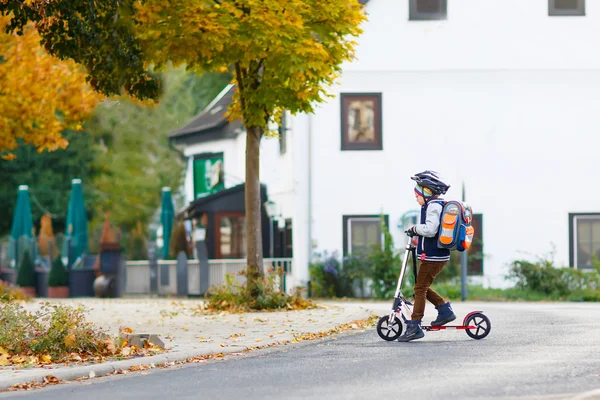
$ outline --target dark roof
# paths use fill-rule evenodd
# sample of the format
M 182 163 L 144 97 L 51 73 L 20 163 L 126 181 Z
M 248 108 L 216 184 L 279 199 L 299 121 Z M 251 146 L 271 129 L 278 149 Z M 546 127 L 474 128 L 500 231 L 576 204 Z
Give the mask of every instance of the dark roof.
M 224 116 L 233 100 L 232 100 L 235 89 L 235 85 L 230 84 L 197 116 L 188 124 L 179 130 L 174 131 L 169 134 L 169 138 L 177 138 L 188 135 L 202 133 L 222 127 L 228 124 L 227 117 Z
M 359 3 L 362 4 L 366 4 L 369 0 L 359 0 Z
M 198 198 L 191 202 L 188 207 L 178 215 L 191 218 L 197 217 L 200 214 L 206 212 L 230 212 L 235 211 L 244 212 L 245 184 L 243 183 L 227 189 L 222 190 L 206 196 Z M 261 204 L 268 201 L 267 189 L 266 185 L 260 184 Z

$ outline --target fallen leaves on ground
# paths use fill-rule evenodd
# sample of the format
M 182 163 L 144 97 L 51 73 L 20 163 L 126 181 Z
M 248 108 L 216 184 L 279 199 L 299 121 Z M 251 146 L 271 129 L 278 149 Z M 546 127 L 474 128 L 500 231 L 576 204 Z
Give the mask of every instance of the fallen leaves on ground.
M 135 346 L 129 346 L 126 340 L 123 341 L 121 346 L 117 347 L 111 339 L 105 340 L 106 352 L 99 354 L 94 354 L 87 352 L 77 353 L 73 352 L 58 360 L 53 360 L 49 354 L 34 355 L 28 354 L 9 354 L 6 349 L 0 347 L 0 367 L 12 367 L 21 368 L 37 366 L 43 367 L 55 364 L 71 365 L 75 364 L 92 363 L 102 363 L 107 360 L 123 358 L 151 356 L 162 352 L 166 350 L 146 340 L 142 348 Z
M 66 381 L 59 379 L 51 375 L 47 375 L 49 376 L 44 377 L 42 381 L 32 381 L 14 385 L 7 389 L 9 391 L 26 390 L 31 390 L 41 388 L 50 385 L 54 385 L 66 383 Z

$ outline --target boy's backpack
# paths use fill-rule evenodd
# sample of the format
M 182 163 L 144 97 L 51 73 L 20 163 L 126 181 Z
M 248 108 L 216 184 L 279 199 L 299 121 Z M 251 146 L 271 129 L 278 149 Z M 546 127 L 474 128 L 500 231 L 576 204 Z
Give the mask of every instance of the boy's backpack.
M 468 204 L 458 201 L 447 201 L 444 205 L 442 211 L 437 246 L 441 248 L 452 250 L 464 251 L 470 247 L 473 239 L 474 229 L 472 225 L 472 209 Z

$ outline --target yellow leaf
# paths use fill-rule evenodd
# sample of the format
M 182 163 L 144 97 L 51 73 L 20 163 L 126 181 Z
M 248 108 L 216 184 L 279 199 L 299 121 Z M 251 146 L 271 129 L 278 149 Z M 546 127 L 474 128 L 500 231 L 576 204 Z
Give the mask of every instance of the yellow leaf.
M 42 355 L 41 358 L 41 362 L 44 363 L 50 363 L 52 360 L 51 356 L 46 354 L 47 355 Z
M 20 356 L 15 356 L 11 358 L 11 363 L 14 364 L 23 364 L 25 362 L 25 358 Z
M 71 333 L 65 337 L 65 345 L 67 348 L 71 347 L 71 346 L 76 340 L 75 335 Z
M 9 362 L 8 355 L 6 354 L 0 354 L 0 366 L 6 366 L 10 365 L 10 360 Z

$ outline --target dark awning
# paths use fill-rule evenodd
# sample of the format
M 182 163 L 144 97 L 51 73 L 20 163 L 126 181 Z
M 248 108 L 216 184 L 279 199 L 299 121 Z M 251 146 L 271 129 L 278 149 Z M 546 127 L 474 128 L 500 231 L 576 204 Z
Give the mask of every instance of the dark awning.
M 202 214 L 208 212 L 245 212 L 245 184 L 242 184 L 199 198 L 193 201 L 180 215 L 186 218 L 197 218 Z M 268 199 L 266 185 L 261 184 L 261 204 L 264 204 Z

